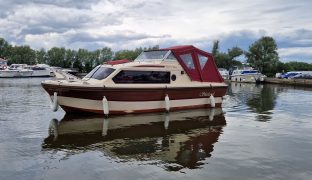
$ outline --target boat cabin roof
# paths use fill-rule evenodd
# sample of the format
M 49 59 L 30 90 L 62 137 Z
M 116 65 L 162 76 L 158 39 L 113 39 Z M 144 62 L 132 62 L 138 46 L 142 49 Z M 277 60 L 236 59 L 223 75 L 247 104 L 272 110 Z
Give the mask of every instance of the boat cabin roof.
M 218 70 L 213 58 L 212 54 L 209 53 L 190 45 L 185 46 L 177 46 L 161 49 L 144 51 L 133 61 L 137 63 L 147 63 L 147 64 L 151 63 L 155 64 L 155 62 L 161 64 L 164 62 L 176 62 L 180 64 L 185 72 L 189 76 L 192 81 L 207 82 L 224 82 L 224 81 Z M 109 61 L 104 64 L 120 66 L 125 67 L 121 65 L 129 62 L 123 58 L 123 60 Z M 144 64 L 139 65 L 141 66 L 141 68 Z M 152 66 L 156 68 L 156 65 Z
M 175 58 L 177 59 L 180 64 L 189 76 L 190 77 L 192 81 L 209 82 L 224 82 L 224 81 L 218 70 L 213 58 L 212 54 L 209 53 L 199 49 L 191 45 L 187 45 L 183 46 L 177 46 L 166 48 L 160 50 L 170 50 Z

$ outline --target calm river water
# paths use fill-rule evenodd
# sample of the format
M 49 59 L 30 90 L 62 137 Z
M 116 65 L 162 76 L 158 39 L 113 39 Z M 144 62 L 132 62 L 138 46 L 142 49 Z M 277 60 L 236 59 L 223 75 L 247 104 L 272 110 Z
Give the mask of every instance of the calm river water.
M 168 115 L 164 113 L 113 117 L 105 120 L 102 116 L 65 116 L 64 111 L 52 112 L 50 106 L 50 100 L 40 84 L 43 79 L 0 79 L 0 179 L 60 179 L 74 180 L 81 179 L 299 179 L 308 180 L 312 179 L 312 89 L 286 86 L 245 84 L 230 84 L 222 109 L 209 109 L 175 112 Z

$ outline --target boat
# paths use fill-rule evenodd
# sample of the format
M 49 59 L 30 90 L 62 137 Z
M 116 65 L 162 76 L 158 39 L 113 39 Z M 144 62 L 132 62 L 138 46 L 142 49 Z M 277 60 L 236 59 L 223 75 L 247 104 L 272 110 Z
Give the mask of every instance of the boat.
M 38 65 L 26 66 L 25 69 L 33 70 L 31 71 L 33 71 L 31 75 L 28 77 L 50 77 L 54 76 L 53 70 L 52 70 L 50 66 L 45 64 L 36 64 Z
M 257 70 L 256 70 L 251 67 L 241 67 L 243 68 L 238 68 L 234 69 L 230 77 L 232 82 L 246 82 L 250 83 L 263 82 L 266 76 L 261 73 Z
M 2 58 L 0 58 L 0 70 L 4 70 L 7 69 L 7 60 Z
M 89 116 L 65 115 L 61 120 L 51 119 L 48 132 L 48 137 L 44 139 L 42 146 L 42 150 L 51 152 L 51 155 L 58 154 L 59 150 L 63 150 L 65 157 L 82 153 L 82 149 L 86 150 L 91 149 L 104 154 L 109 158 L 121 162 L 132 160 L 137 160 L 141 162 L 154 160 L 163 162 L 169 170 L 177 170 L 185 168 L 200 168 L 202 161 L 211 157 L 215 146 L 223 132 L 226 124 L 226 120 L 221 108 L 213 108 L 209 109 L 200 109 L 179 111 L 168 113 L 152 113 L 136 115 L 131 115 L 113 116 L 109 118 L 105 118 L 100 115 Z
M 42 86 L 46 90 L 53 101 L 53 109 L 57 110 L 58 105 L 67 113 L 77 113 L 85 112 L 103 114 L 121 114 L 172 111 L 186 109 L 190 109 L 214 107 L 221 107 L 222 101 L 222 97 L 226 94 L 227 86 L 217 69 L 212 55 L 193 46 L 190 45 L 186 46 L 177 46 L 156 50 L 144 51 L 132 62 L 125 60 L 109 61 L 102 65 L 96 67 L 82 79 L 72 80 L 68 79 L 60 80 L 47 80 L 42 82 Z
M 24 68 L 28 65 L 26 64 L 11 64 L 9 67 L 3 70 L 0 70 L 0 77 L 4 78 L 11 77 L 30 77 L 33 72 L 33 70 L 27 69 Z
M 6 68 L 2 68 L 0 71 L 0 77 L 5 77 L 5 78 L 9 77 L 13 77 L 17 78 L 22 77 L 49 77 L 54 76 L 53 70 L 48 65 L 44 64 L 31 65 L 23 64 L 11 64 L 9 67 L 5 66 Z
M 218 70 L 220 74 L 224 80 L 228 80 L 230 78 L 229 71 L 224 68 L 218 68 Z

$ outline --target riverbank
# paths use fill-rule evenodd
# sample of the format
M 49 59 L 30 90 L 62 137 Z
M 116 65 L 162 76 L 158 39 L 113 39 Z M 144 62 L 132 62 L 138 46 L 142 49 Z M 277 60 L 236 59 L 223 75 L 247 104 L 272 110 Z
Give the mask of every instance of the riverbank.
M 312 87 L 312 79 L 286 79 L 272 78 L 266 77 L 264 81 L 266 83 L 278 84 L 285 85 L 294 85 L 299 86 Z

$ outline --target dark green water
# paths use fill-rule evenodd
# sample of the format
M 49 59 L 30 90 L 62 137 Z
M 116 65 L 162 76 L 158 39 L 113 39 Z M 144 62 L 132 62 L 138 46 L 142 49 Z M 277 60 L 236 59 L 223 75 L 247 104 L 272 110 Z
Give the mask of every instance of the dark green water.
M 308 180 L 312 179 L 312 89 L 298 88 L 274 85 L 236 84 L 231 84 L 222 109 L 211 110 L 207 109 L 176 112 L 167 115 L 163 113 L 112 117 L 107 120 L 100 116 L 66 116 L 62 109 L 55 113 L 51 111 L 49 98 L 40 85 L 41 79 L 0 79 L 0 179 L 110 179 L 303 179 Z

